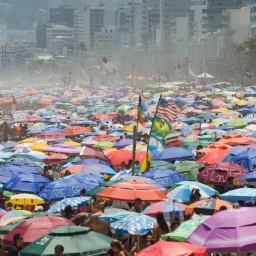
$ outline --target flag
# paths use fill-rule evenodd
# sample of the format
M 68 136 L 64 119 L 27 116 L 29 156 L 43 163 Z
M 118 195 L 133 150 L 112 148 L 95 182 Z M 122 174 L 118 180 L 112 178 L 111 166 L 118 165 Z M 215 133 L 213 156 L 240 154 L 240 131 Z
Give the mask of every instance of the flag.
M 84 75 L 85 75 L 85 67 L 83 62 L 82 61 L 81 74 Z
M 137 110 L 138 116 L 138 121 L 141 123 L 145 122 L 144 121 L 144 114 L 147 110 L 147 108 L 143 100 L 141 94 L 139 97 L 138 112 Z
M 157 111 L 157 116 L 163 119 L 164 119 L 170 124 L 172 123 L 177 114 L 177 110 L 176 106 L 174 102 L 170 100 L 168 101 L 160 97 L 159 104 Z
M 152 125 L 152 133 L 158 136 L 159 136 L 164 139 L 169 133 L 171 130 L 171 125 L 164 119 L 157 116 L 156 116 L 153 124 Z
M 144 160 L 141 165 L 141 172 L 145 172 L 150 170 L 150 164 L 152 163 L 151 154 L 152 153 L 147 152 L 147 154 Z
M 164 142 L 153 134 L 150 135 L 148 150 L 149 148 L 149 150 L 152 154 L 156 154 L 155 153 L 163 151 L 164 147 Z
M 105 58 L 107 57 L 103 57 L 101 64 L 101 70 L 105 70 L 106 68 L 106 63 L 109 61 Z
M 14 96 L 12 94 L 12 104 L 17 104 L 17 102 Z
M 191 67 L 188 67 L 188 72 L 190 76 L 196 77 L 195 73 L 194 72 Z
M 117 71 L 114 67 L 112 73 L 113 71 L 113 75 L 116 75 Z

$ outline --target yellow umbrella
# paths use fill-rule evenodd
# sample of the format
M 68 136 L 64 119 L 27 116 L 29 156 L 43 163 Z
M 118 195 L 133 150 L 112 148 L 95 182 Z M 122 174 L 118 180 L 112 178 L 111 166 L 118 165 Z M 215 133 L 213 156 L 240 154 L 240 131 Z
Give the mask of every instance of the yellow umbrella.
M 31 194 L 16 194 L 18 195 L 13 195 L 8 202 L 19 205 L 36 205 L 45 203 L 43 199 L 35 195 Z
M 132 124 L 125 126 L 123 126 L 123 129 L 129 132 L 133 132 L 133 129 L 134 125 L 136 126 L 136 124 Z M 143 128 L 144 127 L 140 124 L 138 124 L 138 130 Z
M 211 110 L 211 112 L 216 113 L 222 113 L 228 111 L 230 111 L 226 108 L 218 108 L 220 109 L 215 109 Z
M 127 79 L 132 79 L 132 75 L 130 75 L 125 78 Z
M 234 98 L 229 102 L 234 103 L 236 103 L 240 101 L 238 98 Z
M 35 151 L 42 152 L 43 152 L 43 150 L 49 147 L 49 145 L 44 143 L 37 143 L 33 144 L 30 148 Z
M 240 106 L 244 106 L 247 105 L 248 102 L 244 100 L 241 100 L 236 103 L 236 104 Z
M 65 141 L 64 144 L 65 144 L 76 147 L 81 147 L 81 143 L 76 142 L 72 141 Z
M 32 137 L 25 139 L 18 142 L 20 144 L 27 143 L 31 143 L 36 141 L 39 139 Z
M 117 150 L 116 148 L 104 148 L 104 152 L 103 150 L 104 154 L 107 154 L 114 151 L 118 151 Z

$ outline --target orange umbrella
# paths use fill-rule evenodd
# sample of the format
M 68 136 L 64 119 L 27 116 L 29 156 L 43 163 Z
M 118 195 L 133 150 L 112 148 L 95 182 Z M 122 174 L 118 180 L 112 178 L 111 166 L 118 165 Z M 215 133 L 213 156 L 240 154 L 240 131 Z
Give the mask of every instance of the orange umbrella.
M 63 154 L 54 154 L 48 157 L 43 160 L 45 163 L 54 163 L 62 161 L 65 161 L 68 157 L 67 155 Z
M 63 134 L 66 136 L 72 136 L 84 134 L 90 132 L 91 132 L 91 128 L 89 127 L 74 126 L 70 126 L 72 127 L 69 127 L 63 130 Z
M 214 144 L 212 145 L 211 145 L 206 148 L 199 150 L 196 151 L 202 153 L 204 153 L 205 154 L 216 151 L 223 150 L 230 148 L 232 147 L 228 145 L 218 144 Z
M 230 153 L 230 150 L 226 149 L 224 150 L 220 150 L 212 152 L 201 157 L 196 161 L 198 162 L 205 165 L 209 165 L 217 163 L 220 163 L 225 156 L 229 153 Z
M 109 135 L 100 135 L 95 138 L 93 138 L 94 141 L 103 142 L 103 141 L 107 141 L 114 142 L 118 140 L 118 137 L 113 136 Z
M 98 114 L 92 117 L 96 118 L 94 119 L 101 120 L 112 120 L 112 117 L 110 115 L 104 114 Z

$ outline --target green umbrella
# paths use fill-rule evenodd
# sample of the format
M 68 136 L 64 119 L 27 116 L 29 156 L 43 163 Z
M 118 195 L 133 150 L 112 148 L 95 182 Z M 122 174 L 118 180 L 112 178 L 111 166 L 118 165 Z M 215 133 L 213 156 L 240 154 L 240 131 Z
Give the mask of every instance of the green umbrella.
M 182 135 L 181 134 L 180 132 L 173 131 L 171 132 L 167 135 L 165 139 L 166 141 L 171 139 L 176 138 Z
M 204 166 L 204 165 L 195 161 L 182 161 L 182 162 L 175 164 L 176 168 L 175 171 L 179 173 L 189 180 L 190 181 L 197 181 L 197 174 L 199 173 L 198 169 Z
M 66 161 L 66 163 L 70 163 L 79 161 L 82 159 L 79 157 L 70 157 L 72 158 L 68 158 Z
M 97 194 L 106 188 L 114 184 L 116 184 L 122 182 L 126 182 L 123 180 L 114 180 L 112 181 L 108 181 L 106 182 L 102 185 L 96 187 L 88 192 L 88 195 L 92 196 Z
M 198 137 L 198 140 L 201 141 L 212 141 L 212 135 L 210 134 L 206 135 L 203 135 Z
M 125 105 L 118 107 L 116 110 L 117 112 L 122 113 L 128 112 L 131 107 L 126 105 Z
M 150 165 L 150 170 L 161 169 L 170 169 L 175 171 L 176 168 L 175 165 L 170 163 L 166 161 L 161 161 L 153 160 L 151 164 Z
M 4 195 L 5 196 L 11 196 L 14 194 L 12 192 L 6 191 L 2 189 L 3 185 L 4 184 L 0 184 L 0 193 Z
M 73 226 L 66 226 L 57 228 L 50 231 L 48 235 L 45 235 L 36 240 L 20 252 L 22 256 L 42 255 L 49 256 L 55 256 L 55 246 L 60 244 L 64 246 L 64 251 L 63 255 L 74 256 L 87 255 L 91 255 L 103 253 L 107 252 L 113 239 L 109 237 L 99 233 L 95 232 L 90 229 L 85 227 Z
M 11 222 L 6 225 L 2 227 L 0 227 L 0 234 L 6 234 L 8 233 L 13 229 L 19 224 L 25 220 L 26 219 L 22 219 L 15 221 Z
M 204 120 L 214 119 L 215 118 L 212 114 L 208 113 L 203 113 L 199 115 L 196 117 Z
M 191 219 L 181 224 L 176 230 L 172 232 L 161 236 L 161 239 L 166 241 L 169 240 L 175 240 L 181 242 L 185 242 L 186 240 L 198 226 L 211 216 L 198 216 L 198 217 Z
M 206 142 L 201 141 L 203 142 L 199 141 L 201 142 L 186 142 L 182 145 L 179 147 L 181 147 L 188 150 L 188 151 L 192 151 L 196 150 L 197 146 L 201 145 L 204 149 L 206 147 L 210 144 Z
M 248 122 L 248 121 L 242 118 L 237 118 L 239 119 L 234 119 L 230 121 L 225 125 L 230 126 L 238 128 L 243 128 L 247 126 Z
M 114 146 L 116 144 L 113 142 L 107 141 L 103 141 L 99 143 L 98 143 L 93 146 L 93 148 L 98 148 L 109 147 L 110 148 Z

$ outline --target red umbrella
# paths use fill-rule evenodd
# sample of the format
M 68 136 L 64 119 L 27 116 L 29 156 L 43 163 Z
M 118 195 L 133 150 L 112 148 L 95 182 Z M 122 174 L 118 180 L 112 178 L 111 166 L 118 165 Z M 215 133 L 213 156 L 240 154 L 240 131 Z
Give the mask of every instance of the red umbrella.
M 113 166 L 120 166 L 122 162 L 128 163 L 131 158 L 132 160 L 132 156 L 133 152 L 129 150 L 117 150 L 119 151 L 114 151 L 107 154 L 107 156 L 110 160 Z M 146 152 L 142 151 L 138 152 L 136 152 L 136 155 L 135 160 L 140 161 L 138 162 L 142 163 L 146 157 Z
M 112 117 L 110 115 L 104 114 L 98 114 L 92 117 L 98 120 L 112 120 Z
M 168 147 L 178 147 L 184 144 L 180 139 L 181 138 L 176 138 L 172 139 L 168 140 L 168 141 L 165 146 Z
M 106 157 L 102 151 L 94 149 L 87 147 L 84 146 L 80 154 L 80 156 L 82 160 L 91 159 L 98 159 L 110 164 L 110 161 L 108 157 Z
M 91 132 L 91 128 L 89 127 L 73 126 L 71 127 L 69 127 L 63 130 L 63 134 L 65 134 L 65 136 L 72 136 L 84 134 L 90 132 Z
M 137 255 L 138 256 L 205 256 L 207 251 L 206 248 L 190 244 L 183 242 L 172 242 L 160 241 L 140 251 Z
M 121 183 L 111 185 L 111 186 L 106 188 L 97 194 L 97 197 L 109 198 L 118 200 L 123 201 L 134 202 L 135 198 L 139 198 L 143 201 L 147 201 L 151 202 L 156 201 L 160 201 L 167 198 L 165 194 L 156 188 L 148 184 L 146 184 L 134 181 L 129 182 Z
M 197 160 L 198 162 L 208 166 L 209 165 L 213 164 L 220 163 L 225 156 L 229 153 L 230 153 L 230 150 L 226 149 L 228 150 L 221 150 L 212 152 L 201 157 Z
M 54 163 L 67 160 L 68 156 L 64 154 L 54 154 L 48 157 L 43 160 L 45 163 Z
M 41 133 L 40 133 L 35 137 L 39 139 L 46 140 L 48 142 L 52 142 L 66 138 L 65 137 L 62 133 L 54 132 L 43 132 Z
M 29 218 L 18 225 L 7 234 L 4 238 L 4 244 L 7 245 L 11 246 L 13 243 L 13 238 L 14 234 L 20 233 L 23 237 L 23 241 L 25 246 L 26 246 L 40 237 L 47 234 L 49 231 L 55 228 L 63 226 L 71 225 L 75 225 L 73 222 L 67 219 L 61 217 L 45 216 L 41 216 L 39 217 Z
M 95 141 L 101 142 L 105 141 L 116 142 L 118 139 L 119 138 L 114 136 L 108 135 L 100 135 L 92 139 Z
M 245 168 L 239 165 L 227 162 L 221 162 L 223 163 L 214 164 L 210 165 L 201 172 L 198 175 L 198 179 L 209 184 L 220 185 L 226 185 L 227 183 L 227 178 L 230 176 L 235 177 L 233 178 L 238 179 L 240 178 L 248 172 L 249 171 Z
M 28 115 L 24 117 L 29 121 L 27 122 L 40 122 L 41 120 L 42 119 L 38 116 L 30 115 Z

